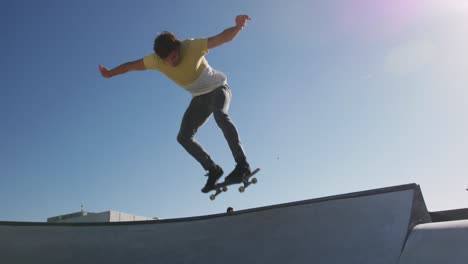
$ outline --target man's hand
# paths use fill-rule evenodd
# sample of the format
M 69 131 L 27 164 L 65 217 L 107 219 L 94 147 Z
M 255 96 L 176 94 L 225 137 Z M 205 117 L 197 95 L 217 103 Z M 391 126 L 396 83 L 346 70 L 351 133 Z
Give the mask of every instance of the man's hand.
M 232 41 L 246 25 L 246 21 L 252 19 L 247 15 L 238 15 L 235 20 L 236 24 L 236 26 L 231 27 L 225 30 L 219 34 L 215 36 L 208 38 L 208 43 L 207 45 L 208 49 L 211 49 L 219 46 L 225 43 Z
M 107 68 L 100 64 L 99 65 L 99 70 L 101 74 L 104 78 L 108 78 L 112 77 L 110 72 Z
M 124 63 L 115 68 L 111 70 L 109 70 L 105 67 L 103 65 L 99 64 L 99 70 L 101 74 L 104 78 L 110 78 L 114 76 L 126 73 L 130 71 L 139 71 L 146 70 L 144 63 L 144 58 L 133 61 Z
M 246 23 L 247 20 L 251 20 L 251 18 L 247 15 L 240 15 L 236 16 L 235 23 L 236 21 L 236 27 L 241 30 L 245 27 Z

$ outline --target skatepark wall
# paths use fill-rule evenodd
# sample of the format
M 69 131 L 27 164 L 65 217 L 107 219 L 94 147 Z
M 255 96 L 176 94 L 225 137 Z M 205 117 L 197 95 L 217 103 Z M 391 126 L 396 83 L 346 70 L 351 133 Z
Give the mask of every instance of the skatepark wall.
M 448 210 L 444 211 L 430 212 L 430 217 L 431 215 L 432 222 L 440 222 L 451 221 L 464 220 L 468 220 L 468 209 L 464 208 L 466 209 L 462 209 Z
M 418 262 L 421 254 L 438 246 L 457 233 L 442 230 L 459 229 L 466 233 L 466 222 L 455 227 L 450 225 L 441 228 L 432 223 L 419 186 L 415 184 L 398 186 L 251 209 L 225 214 L 153 221 L 101 223 L 58 224 L 44 223 L 0 222 L 0 263 L 7 263 L 204 263 L 208 262 L 228 264 L 233 263 L 342 263 L 370 264 L 381 263 L 429 263 Z M 457 247 L 447 248 L 444 256 L 453 258 L 458 252 Z M 468 248 L 465 236 L 459 235 L 456 241 Z M 446 259 L 446 263 L 456 263 Z M 431 232 L 438 233 L 434 237 Z

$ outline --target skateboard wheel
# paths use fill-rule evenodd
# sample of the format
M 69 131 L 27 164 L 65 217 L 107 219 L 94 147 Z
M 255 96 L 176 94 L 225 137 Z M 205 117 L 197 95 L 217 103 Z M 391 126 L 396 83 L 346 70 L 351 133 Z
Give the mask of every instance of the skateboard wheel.
M 257 179 L 255 178 L 253 178 L 252 181 L 253 184 L 256 184 L 257 183 Z
M 212 194 L 211 196 L 210 194 L 210 200 L 213 200 L 211 201 L 215 200 L 216 196 Z
M 239 192 L 241 192 L 241 193 L 245 191 L 245 190 L 244 186 L 240 186 L 239 188 Z
M 228 188 L 226 186 L 222 188 L 223 193 L 224 192 L 227 192 Z

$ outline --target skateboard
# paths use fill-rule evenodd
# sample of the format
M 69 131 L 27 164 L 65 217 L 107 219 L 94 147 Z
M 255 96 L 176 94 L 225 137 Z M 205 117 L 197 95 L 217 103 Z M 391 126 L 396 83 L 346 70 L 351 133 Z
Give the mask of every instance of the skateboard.
M 228 183 L 224 181 L 224 182 L 216 184 L 216 186 L 213 190 L 215 191 L 215 193 L 210 195 L 210 200 L 215 200 L 217 196 L 223 192 L 227 192 L 228 188 L 228 186 L 238 184 L 243 184 L 238 189 L 240 193 L 243 193 L 248 186 L 252 184 L 256 184 L 258 182 L 256 177 L 253 178 L 249 181 L 250 178 L 261 170 L 258 168 L 254 170 L 239 183 Z

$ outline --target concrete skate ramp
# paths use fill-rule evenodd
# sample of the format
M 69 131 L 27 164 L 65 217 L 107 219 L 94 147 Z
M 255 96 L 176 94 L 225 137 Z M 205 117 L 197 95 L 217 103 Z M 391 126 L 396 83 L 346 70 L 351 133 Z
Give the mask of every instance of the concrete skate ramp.
M 468 263 L 468 220 L 461 220 L 459 221 L 454 221 L 437 223 L 433 223 L 418 225 L 412 230 L 405 248 L 400 261 L 400 264 L 411 264 L 415 263 L 434 264 L 444 263 L 457 264 L 464 264 Z
M 401 186 L 271 206 L 224 214 L 178 219 L 142 222 L 86 224 L 52 224 L 0 222 L 0 263 L 65 263 L 69 264 L 94 263 L 236 263 L 336 263 L 376 264 L 397 263 L 409 230 L 428 219 L 428 214 L 418 185 L 413 184 Z

